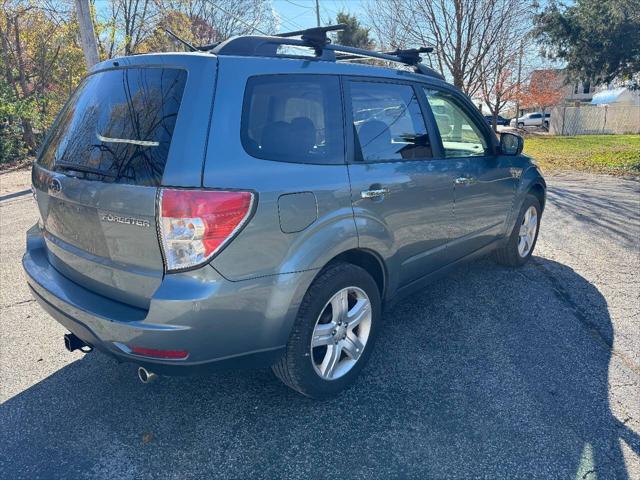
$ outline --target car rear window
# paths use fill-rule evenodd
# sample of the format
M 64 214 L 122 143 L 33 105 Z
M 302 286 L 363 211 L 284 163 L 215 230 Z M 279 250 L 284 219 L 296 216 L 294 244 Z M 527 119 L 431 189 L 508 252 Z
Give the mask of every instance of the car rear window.
M 166 162 L 187 75 L 186 70 L 161 68 L 127 68 L 101 72 L 88 76 L 74 94 L 57 120 L 41 153 L 39 163 L 47 168 L 67 171 L 71 174 L 90 179 L 149 186 L 156 186 L 160 184 Z
M 251 77 L 247 83 L 244 99 L 241 132 L 242 143 L 246 152 L 253 157 L 270 160 L 302 163 L 325 164 L 336 164 L 344 162 L 343 129 L 339 80 L 334 76 L 308 75 L 266 75 Z

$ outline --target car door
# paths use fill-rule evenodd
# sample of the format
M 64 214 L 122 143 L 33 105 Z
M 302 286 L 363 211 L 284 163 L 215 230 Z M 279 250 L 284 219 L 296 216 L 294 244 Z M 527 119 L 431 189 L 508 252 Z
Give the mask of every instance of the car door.
M 456 162 L 456 177 L 454 181 L 454 224 L 452 230 L 452 241 L 448 247 L 448 256 L 453 260 L 469 254 L 487 245 L 504 233 L 505 222 L 512 205 L 517 183 L 516 170 L 512 168 L 512 159 L 506 156 L 496 155 L 497 151 L 491 131 L 482 121 L 482 117 L 458 94 L 451 91 L 432 88 L 425 88 L 426 97 L 435 117 L 444 157 L 450 161 Z
M 445 245 L 450 241 L 453 218 L 453 178 L 452 162 L 440 156 L 438 148 L 432 141 L 436 132 L 431 122 L 425 122 L 424 107 L 416 85 L 402 82 L 353 78 L 344 78 L 346 120 L 347 118 L 348 163 L 353 207 L 361 247 L 382 253 L 391 266 L 389 272 L 394 286 L 401 287 L 447 264 Z

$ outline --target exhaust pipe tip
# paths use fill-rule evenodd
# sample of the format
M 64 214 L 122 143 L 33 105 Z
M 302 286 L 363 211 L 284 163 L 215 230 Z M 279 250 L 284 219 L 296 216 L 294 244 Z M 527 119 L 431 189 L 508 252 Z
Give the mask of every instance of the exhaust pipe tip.
M 148 384 L 153 382 L 158 379 L 158 375 L 154 373 L 149 371 L 143 367 L 139 367 L 137 372 L 140 382 L 144 384 Z

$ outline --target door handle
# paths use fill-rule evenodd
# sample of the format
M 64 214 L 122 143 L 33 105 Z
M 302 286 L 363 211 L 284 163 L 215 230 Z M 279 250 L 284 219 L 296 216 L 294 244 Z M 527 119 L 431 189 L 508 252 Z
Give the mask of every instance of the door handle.
M 373 199 L 380 198 L 389 193 L 389 190 L 386 188 L 377 188 L 379 189 L 375 189 L 365 190 L 361 192 L 361 198 L 366 199 Z
M 476 179 L 474 177 L 468 176 L 462 176 L 455 179 L 454 182 L 457 185 L 468 185 L 476 183 Z

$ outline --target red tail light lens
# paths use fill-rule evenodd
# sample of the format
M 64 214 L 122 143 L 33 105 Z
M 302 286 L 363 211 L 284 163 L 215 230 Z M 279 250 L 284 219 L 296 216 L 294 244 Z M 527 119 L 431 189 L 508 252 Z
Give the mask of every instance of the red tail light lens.
M 160 236 L 168 271 L 190 268 L 204 263 L 220 250 L 247 221 L 251 213 L 254 195 L 250 192 L 162 189 L 160 199 Z

